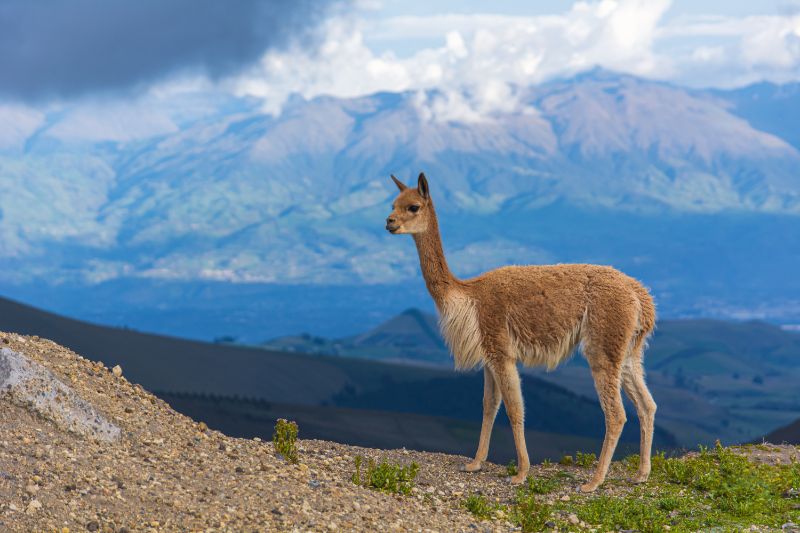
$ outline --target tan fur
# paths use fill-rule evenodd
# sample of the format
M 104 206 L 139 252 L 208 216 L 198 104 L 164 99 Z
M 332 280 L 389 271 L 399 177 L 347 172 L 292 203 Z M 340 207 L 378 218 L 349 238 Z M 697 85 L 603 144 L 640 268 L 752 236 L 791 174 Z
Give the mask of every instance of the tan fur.
M 416 190 L 409 188 L 393 177 L 400 191 L 387 222 L 387 231 L 413 234 L 427 287 L 439 310 L 442 333 L 454 355 L 456 367 L 462 370 L 485 364 L 484 413 L 480 441 L 474 461 L 464 466 L 467 471 L 479 470 L 488 453 L 489 440 L 500 397 L 505 404 L 517 449 L 518 474 L 511 479 L 516 483 L 524 481 L 529 469 L 523 426 L 524 413 L 517 362 L 554 368 L 570 356 L 579 344 L 589 364 L 606 420 L 606 433 L 597 468 L 592 479 L 580 488 L 585 491 L 595 490 L 604 480 L 626 418 L 621 398 L 622 387 L 635 405 L 641 426 L 640 466 L 635 481 L 645 481 L 649 475 L 653 428 L 656 405 L 645 384 L 642 360 L 645 343 L 655 326 L 655 308 L 648 292 L 639 282 L 610 267 L 591 265 L 510 266 L 497 269 L 468 280 L 459 280 L 450 272 L 443 251 L 436 214 L 425 177 L 421 173 Z

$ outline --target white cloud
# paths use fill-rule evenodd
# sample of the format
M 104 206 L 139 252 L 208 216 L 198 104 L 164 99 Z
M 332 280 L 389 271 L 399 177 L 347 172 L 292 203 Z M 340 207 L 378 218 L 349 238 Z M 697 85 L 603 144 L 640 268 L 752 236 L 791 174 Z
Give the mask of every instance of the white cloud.
M 423 116 L 439 120 L 484 120 L 493 113 L 518 109 L 518 88 L 596 66 L 652 78 L 665 79 L 697 86 L 723 86 L 765 79 L 800 79 L 800 15 L 729 17 L 695 16 L 691 18 L 680 17 L 664 22 L 664 15 L 670 8 L 670 0 L 603 0 L 599 2 L 575 2 L 567 12 L 559 15 L 523 16 L 488 14 L 450 14 L 360 18 L 359 14 L 330 19 L 324 29 L 325 37 L 317 50 L 295 49 L 265 54 L 260 65 L 243 76 L 227 82 L 234 93 L 262 97 L 265 109 L 276 114 L 293 92 L 308 98 L 323 95 L 354 97 L 381 91 L 436 90 L 435 94 L 421 95 L 418 100 Z M 391 52 L 375 53 L 370 43 L 396 43 L 402 40 L 442 43 L 422 48 L 403 58 Z
M 0 105 L 0 149 L 11 149 L 18 150 L 22 148 L 27 138 L 37 130 L 44 122 L 45 117 L 43 113 L 39 111 L 23 105 L 7 104 L 5 105 Z

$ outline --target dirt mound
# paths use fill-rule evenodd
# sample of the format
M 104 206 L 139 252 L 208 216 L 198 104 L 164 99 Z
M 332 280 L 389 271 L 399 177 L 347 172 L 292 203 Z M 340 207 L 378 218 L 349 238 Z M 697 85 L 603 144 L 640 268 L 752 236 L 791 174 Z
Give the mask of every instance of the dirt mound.
M 227 437 L 173 411 L 166 403 L 98 363 L 92 362 L 48 340 L 0 333 L 4 349 L 0 365 L 0 380 L 9 385 L 0 402 L 0 531 L 47 530 L 98 531 L 277 530 L 407 530 L 428 529 L 442 531 L 466 530 L 477 522 L 460 506 L 448 504 L 433 490 L 432 505 L 420 506 L 419 499 L 379 493 L 353 484 L 350 479 L 355 454 L 378 457 L 389 454 L 318 441 L 300 441 L 300 465 L 289 465 L 276 456 L 271 443 Z M 422 459 L 423 454 L 406 455 L 399 451 L 390 453 L 407 462 Z M 450 456 L 441 456 L 453 473 L 461 460 Z M 431 471 L 423 473 L 415 493 L 427 490 L 423 477 L 435 475 Z

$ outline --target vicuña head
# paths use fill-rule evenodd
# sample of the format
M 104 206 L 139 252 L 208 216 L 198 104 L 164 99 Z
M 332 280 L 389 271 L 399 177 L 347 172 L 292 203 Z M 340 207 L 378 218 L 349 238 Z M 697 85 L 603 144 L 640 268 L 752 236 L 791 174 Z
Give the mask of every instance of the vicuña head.
M 515 483 L 523 483 L 529 470 L 523 423 L 524 411 L 517 363 L 554 367 L 569 357 L 579 345 L 589 364 L 606 420 L 606 434 L 596 470 L 591 480 L 580 487 L 584 491 L 594 491 L 604 480 L 626 418 L 621 396 L 623 388 L 636 407 L 641 429 L 640 465 L 634 481 L 644 482 L 650 473 L 652 443 L 656 405 L 644 381 L 643 350 L 655 324 L 655 308 L 649 292 L 637 281 L 610 267 L 584 264 L 503 267 L 466 280 L 457 279 L 449 269 L 442 246 L 437 219 L 426 176 L 419 174 L 417 189 L 410 188 L 392 175 L 393 180 L 400 190 L 386 223 L 388 232 L 412 234 L 417 248 L 423 277 L 440 314 L 440 327 L 458 368 L 484 367 L 483 423 L 476 458 L 463 469 L 477 472 L 487 457 L 491 432 L 500 401 L 504 402 L 516 444 L 518 472 L 511 480 Z
M 417 188 L 409 188 L 393 175 L 391 177 L 401 192 L 394 201 L 392 208 L 392 212 L 386 220 L 386 229 L 393 234 L 416 234 L 424 232 L 428 229 L 432 212 L 427 180 L 423 172 L 419 174 Z

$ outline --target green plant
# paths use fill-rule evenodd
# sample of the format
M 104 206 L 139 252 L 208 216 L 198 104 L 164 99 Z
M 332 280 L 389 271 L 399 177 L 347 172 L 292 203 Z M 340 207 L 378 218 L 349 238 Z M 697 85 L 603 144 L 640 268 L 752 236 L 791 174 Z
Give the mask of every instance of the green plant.
M 298 426 L 295 422 L 282 419 L 278 419 L 275 426 L 273 436 L 273 443 L 275 451 L 285 458 L 285 460 L 291 463 L 298 463 L 297 441 L 298 431 Z
M 576 510 L 577 517 L 593 525 L 601 526 L 605 529 L 619 530 L 620 529 L 640 531 L 644 533 L 665 531 L 664 526 L 670 524 L 670 518 L 667 512 L 660 508 L 654 500 L 631 498 L 617 498 L 606 496 L 599 496 L 589 500 Z
M 491 519 L 496 512 L 504 507 L 499 504 L 491 502 L 484 496 L 479 494 L 472 494 L 464 500 L 463 505 L 471 514 L 480 519 Z
M 511 507 L 510 512 L 510 517 L 512 521 L 519 525 L 524 533 L 542 531 L 551 513 L 551 507 L 537 500 L 535 494 L 523 489 L 518 490 L 514 503 Z
M 542 462 L 542 466 L 548 467 L 552 465 L 552 461 L 548 458 L 545 458 Z
M 594 453 L 584 453 L 577 451 L 575 457 L 575 463 L 579 466 L 586 468 L 590 467 L 596 462 L 597 458 Z
M 419 470 L 419 465 L 415 462 L 405 466 L 384 460 L 377 465 L 372 459 L 368 459 L 366 471 L 362 473 L 363 457 L 356 455 L 355 462 L 356 469 L 352 478 L 353 483 L 381 491 L 406 495 L 410 493 Z
M 535 494 L 547 494 L 555 490 L 560 485 L 556 479 L 530 476 L 526 481 L 525 489 L 529 492 Z
M 512 476 L 516 475 L 518 471 L 516 463 L 513 459 L 506 466 L 506 473 L 508 476 Z
M 559 464 L 563 465 L 564 466 L 570 466 L 574 464 L 574 460 L 572 456 L 570 455 L 565 455 L 559 460 Z

